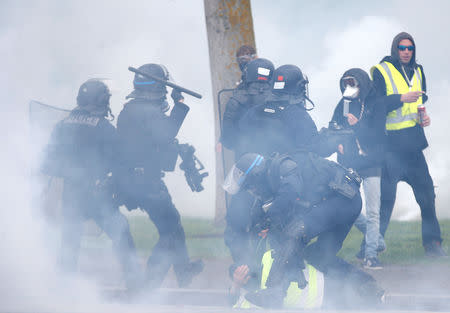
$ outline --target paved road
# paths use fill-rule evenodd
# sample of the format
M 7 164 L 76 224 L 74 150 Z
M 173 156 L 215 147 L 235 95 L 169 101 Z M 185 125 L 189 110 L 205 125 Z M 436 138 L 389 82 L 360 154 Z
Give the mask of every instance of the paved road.
M 387 309 L 400 310 L 450 311 L 450 263 L 434 262 L 430 264 L 402 266 L 396 265 L 385 266 L 384 270 L 369 271 L 387 292 Z M 173 272 L 170 271 L 164 282 L 161 290 L 152 296 L 146 294 L 139 300 L 152 305 L 168 304 L 183 307 L 190 306 L 199 306 L 198 313 L 204 310 L 215 313 L 216 309 L 208 311 L 205 307 L 221 308 L 219 312 L 225 312 L 226 301 L 225 297 L 229 282 L 227 269 L 232 260 L 228 259 L 207 259 L 205 263 L 205 268 L 202 274 L 195 278 L 188 289 L 178 289 Z M 82 255 L 80 259 L 80 271 L 97 280 L 104 287 L 105 295 L 109 298 L 127 302 L 131 300 L 122 292 L 123 288 L 120 273 L 120 269 L 113 255 L 91 251 L 89 254 Z M 170 311 L 170 308 L 163 306 L 164 310 Z

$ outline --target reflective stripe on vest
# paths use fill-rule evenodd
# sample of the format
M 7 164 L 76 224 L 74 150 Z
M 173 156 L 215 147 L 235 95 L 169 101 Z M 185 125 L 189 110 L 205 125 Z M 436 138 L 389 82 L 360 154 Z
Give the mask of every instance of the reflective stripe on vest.
M 420 68 L 415 68 L 413 77 L 411 78 L 412 86 L 410 87 L 405 79 L 399 71 L 389 62 L 383 62 L 371 68 L 372 78 L 374 69 L 377 68 L 384 78 L 386 85 L 386 95 L 397 94 L 404 94 L 410 91 L 422 91 L 422 73 Z M 398 130 L 415 126 L 418 122 L 417 106 L 423 103 L 421 96 L 417 101 L 412 103 L 403 103 L 403 107 L 388 113 L 386 121 L 386 130 Z

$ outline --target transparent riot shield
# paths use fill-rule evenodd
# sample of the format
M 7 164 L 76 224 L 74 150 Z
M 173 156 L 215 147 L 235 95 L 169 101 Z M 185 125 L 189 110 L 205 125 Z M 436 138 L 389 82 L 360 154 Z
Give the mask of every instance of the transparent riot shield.
M 33 151 L 38 151 L 37 159 L 42 161 L 43 153 L 49 140 L 52 132 L 55 125 L 70 114 L 70 110 L 60 108 L 42 103 L 38 101 L 32 100 L 29 103 L 30 141 L 33 146 Z M 38 187 L 34 201 L 38 205 L 47 221 L 58 225 L 61 217 L 62 203 L 62 195 L 64 187 L 64 180 L 59 177 L 52 177 L 42 174 L 39 170 L 39 164 L 37 164 L 33 170 L 32 174 L 37 183 Z M 85 223 L 85 234 L 93 236 L 98 236 L 103 232 L 94 222 L 90 221 Z

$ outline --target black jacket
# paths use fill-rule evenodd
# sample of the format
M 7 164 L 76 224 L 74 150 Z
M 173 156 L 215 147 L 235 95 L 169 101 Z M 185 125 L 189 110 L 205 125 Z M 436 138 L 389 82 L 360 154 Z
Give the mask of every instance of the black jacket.
M 72 111 L 69 116 L 57 124 L 52 132 L 50 141 L 47 147 L 46 156 L 42 168 L 43 173 L 51 176 L 62 177 L 76 183 L 80 183 L 87 186 L 92 184 L 97 180 L 103 180 L 109 172 L 113 171 L 115 164 L 115 151 L 117 139 L 115 129 L 108 120 L 103 117 L 92 115 L 88 112 L 77 108 Z
M 338 191 L 331 187 L 332 183 L 342 174 L 348 173 L 346 169 L 332 161 L 323 158 L 312 152 L 298 151 L 290 157 L 284 156 L 277 156 L 270 158 L 270 162 L 265 177 L 260 177 L 267 181 L 271 189 L 263 192 L 266 194 L 265 198 L 272 198 L 271 205 L 267 212 L 267 216 L 276 228 L 277 225 L 285 225 L 294 216 L 299 214 L 303 210 L 308 211 L 316 205 L 334 194 Z M 354 184 L 350 182 L 356 194 L 359 192 L 359 184 Z
M 348 168 L 353 168 L 361 175 L 365 177 L 381 175 L 379 169 L 382 163 L 387 141 L 385 127 L 387 113 L 402 106 L 402 104 L 396 97 L 388 96 L 377 97 L 372 82 L 367 73 L 360 69 L 350 69 L 343 74 L 343 77 L 350 76 L 354 77 L 358 81 L 360 92 L 358 98 L 353 100 L 349 103 L 349 112 L 359 119 L 358 123 L 352 126 L 348 122 L 347 117 L 343 115 L 344 99 L 341 99 L 334 111 L 332 120 L 345 129 L 352 129 L 354 133 L 354 137 L 345 141 L 344 148 L 344 154 L 338 153 L 338 162 Z M 344 87 L 341 83 L 341 91 L 344 91 Z
M 388 137 L 388 150 L 401 152 L 418 151 L 425 149 L 428 145 L 428 143 L 423 128 L 417 124 L 413 127 L 392 131 L 387 131 Z M 405 77 L 398 55 L 398 45 L 401 40 L 406 39 L 410 39 L 416 48 L 416 46 L 412 37 L 412 36 L 404 32 L 397 35 L 392 42 L 391 55 L 383 58 L 380 63 L 386 61 L 392 63 L 397 70 Z M 413 77 L 415 68 L 420 68 L 422 75 L 422 90 L 426 92 L 427 91 L 425 74 L 421 65 L 416 63 L 416 50 L 414 50 L 413 55 L 409 64 L 403 66 L 409 80 Z M 384 78 L 378 69 L 375 68 L 372 74 L 373 76 L 373 80 L 377 94 L 381 96 L 386 95 L 386 84 Z M 423 95 L 423 102 L 425 103 L 428 99 L 428 95 Z M 401 95 L 391 95 L 397 97 L 399 103 Z
M 233 92 L 232 97 L 228 100 L 223 117 L 220 141 L 225 147 L 235 152 L 236 158 L 246 152 L 246 149 L 241 140 L 241 131 L 239 127 L 239 121 L 246 112 L 253 106 L 264 103 L 266 99 L 270 94 L 269 90 L 260 91 L 258 90 L 249 90 L 249 86 L 241 84 Z
M 120 191 L 127 191 L 131 192 L 139 189 L 137 185 L 141 186 L 143 191 L 148 188 L 146 186 L 152 180 L 160 180 L 163 170 L 173 170 L 178 156 L 177 148 L 175 142 L 175 138 L 180 128 L 189 109 L 186 105 L 180 102 L 176 103 L 169 116 L 164 113 L 166 106 L 165 100 L 151 100 L 144 98 L 134 98 L 124 105 L 123 109 L 119 115 L 117 124 L 118 140 L 118 150 L 117 155 L 119 176 L 118 181 Z M 142 181 L 138 179 L 141 177 Z
M 241 139 L 241 143 L 246 150 L 245 152 L 253 152 L 268 156 L 273 152 L 284 153 L 291 153 L 298 149 L 306 149 L 315 141 L 318 134 L 317 127 L 309 114 L 301 104 L 288 104 L 283 101 L 274 101 L 272 99 L 265 104 L 253 106 L 239 121 L 239 127 Z

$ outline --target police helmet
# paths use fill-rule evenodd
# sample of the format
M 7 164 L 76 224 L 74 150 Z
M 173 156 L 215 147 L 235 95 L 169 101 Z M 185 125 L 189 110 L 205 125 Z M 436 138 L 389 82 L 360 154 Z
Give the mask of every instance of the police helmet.
M 258 180 L 262 180 L 262 176 L 266 171 L 266 159 L 261 155 L 254 153 L 247 153 L 242 156 L 233 166 L 229 172 L 224 182 L 223 187 L 226 192 L 232 195 L 236 194 L 239 190 L 244 189 L 249 189 L 251 186 L 256 184 Z
M 95 115 L 106 116 L 110 111 L 109 104 L 111 93 L 107 85 L 100 79 L 93 78 L 88 80 L 81 85 L 77 97 L 77 104 L 79 108 L 89 112 L 90 113 Z
M 167 92 L 166 86 L 163 84 L 137 73 L 136 73 L 133 81 L 134 89 L 137 90 L 153 94 L 160 95 L 164 97 Z M 170 76 L 168 70 L 162 65 L 158 64 L 154 64 L 145 64 L 139 67 L 138 69 L 143 72 L 151 75 L 166 81 L 170 80 Z
M 262 58 L 258 58 L 249 62 L 244 70 L 243 75 L 243 79 L 246 84 L 257 82 L 261 82 L 271 84 L 274 72 L 274 66 L 272 62 L 266 59 Z
M 274 73 L 274 78 L 272 90 L 272 94 L 279 96 L 287 96 L 290 102 L 292 103 L 304 101 L 305 97 L 307 97 L 307 89 L 308 79 L 303 74 L 301 70 L 297 66 L 293 65 L 283 65 L 276 69 Z

